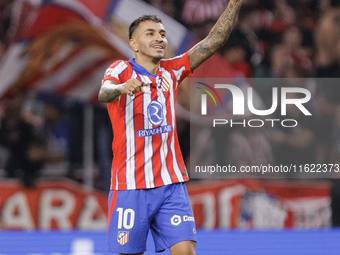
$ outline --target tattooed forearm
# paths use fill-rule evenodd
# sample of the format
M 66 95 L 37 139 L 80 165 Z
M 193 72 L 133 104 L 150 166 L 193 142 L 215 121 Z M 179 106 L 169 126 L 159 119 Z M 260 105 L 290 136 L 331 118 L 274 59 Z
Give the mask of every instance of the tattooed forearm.
M 235 23 L 237 15 L 242 4 L 242 0 L 230 0 L 230 1 L 226 9 L 211 30 L 208 36 L 189 50 L 188 55 L 190 63 L 191 69 L 194 70 L 207 59 L 211 56 L 227 41 Z
M 110 82 L 112 81 L 106 81 L 101 87 L 101 88 L 98 95 L 98 99 L 100 102 L 107 103 L 113 102 L 117 100 L 122 93 L 122 85 L 115 85 L 117 84 Z

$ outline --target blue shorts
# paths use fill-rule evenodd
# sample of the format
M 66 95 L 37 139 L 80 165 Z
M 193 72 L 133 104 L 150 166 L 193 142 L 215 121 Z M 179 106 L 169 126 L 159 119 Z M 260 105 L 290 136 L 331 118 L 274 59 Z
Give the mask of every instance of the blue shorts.
M 184 183 L 177 183 L 152 189 L 132 190 L 110 191 L 109 196 L 109 206 L 108 239 L 110 252 L 125 253 L 138 253 L 146 251 L 146 239 L 150 229 L 155 243 L 155 248 L 156 252 L 162 251 L 181 241 L 197 241 L 195 223 L 187 191 Z

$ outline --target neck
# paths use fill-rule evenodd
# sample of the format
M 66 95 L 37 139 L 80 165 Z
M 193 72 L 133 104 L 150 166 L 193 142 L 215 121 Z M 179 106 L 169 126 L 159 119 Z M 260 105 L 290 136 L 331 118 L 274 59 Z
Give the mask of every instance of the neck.
M 151 74 L 156 74 L 158 70 L 159 66 L 160 59 L 148 58 L 144 58 L 138 55 L 136 55 L 135 62 L 136 63 L 142 66 Z

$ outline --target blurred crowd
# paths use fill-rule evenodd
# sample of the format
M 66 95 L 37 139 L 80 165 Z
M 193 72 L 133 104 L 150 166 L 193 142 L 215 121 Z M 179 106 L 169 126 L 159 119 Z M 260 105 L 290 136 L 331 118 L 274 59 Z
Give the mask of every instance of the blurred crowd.
M 224 156 L 226 163 L 231 163 L 235 165 L 257 165 L 258 162 L 279 164 L 330 163 L 339 163 L 340 149 L 339 135 L 340 89 L 336 80 L 331 81 L 320 78 L 340 78 L 340 1 L 326 0 L 245 0 L 240 12 L 237 24 L 225 45 L 212 57 L 196 70 L 193 77 L 201 78 L 226 77 L 246 77 L 268 110 L 272 104 L 272 88 L 283 86 L 304 87 L 311 92 L 312 98 L 306 106 L 312 114 L 312 117 L 305 116 L 297 107 L 289 107 L 285 118 L 298 120 L 299 125 L 294 128 L 285 128 L 279 127 L 268 130 L 264 129 L 260 131 L 249 128 L 230 128 L 223 132 L 225 140 L 219 135 L 215 141 L 218 149 L 222 146 L 229 147 L 229 154 Z M 229 1 L 219 0 L 188 0 L 184 1 L 172 1 L 172 9 L 178 9 L 168 14 L 181 22 L 195 34 L 199 40 L 205 37 L 227 5 Z M 279 78 L 302 79 L 298 84 L 281 84 L 267 78 L 275 79 Z M 291 98 L 298 98 L 302 96 L 297 93 L 290 94 Z M 158 1 L 149 1 L 152 5 L 159 6 Z M 181 9 L 181 16 L 172 15 Z M 271 117 L 277 118 L 284 117 L 275 114 Z M 319 78 L 311 82 L 310 77 Z
M 5 50 L 8 45 L 8 31 L 10 26 L 11 18 L 11 11 L 12 3 L 15 1 L 9 0 L 0 0 L 0 59 L 3 55 Z
M 67 169 L 69 149 L 69 135 L 67 126 L 62 119 L 62 110 L 58 105 L 37 103 L 39 101 L 30 101 L 20 97 L 4 102 L 2 106 L 3 112 L 1 117 L 0 138 L 0 145 L 3 151 L 1 160 L 7 176 L 12 178 L 21 177 L 24 185 L 28 187 L 32 187 L 42 167 L 47 167 L 51 164 L 52 172 L 65 171 Z
M 340 77 L 340 6 L 340 0 L 244 0 L 237 23 L 227 43 L 210 59 L 195 71 L 194 77 L 229 77 L 233 76 L 249 78 L 314 78 Z M 25 186 L 33 186 L 37 177 L 56 173 L 82 181 L 75 169 L 82 168 L 82 129 L 83 112 L 80 106 L 48 102 L 27 98 L 19 98 L 10 101 L 2 102 L 0 113 L 0 168 L 4 169 L 5 177 L 21 177 Z M 228 132 L 224 140 L 216 141 L 228 145 L 232 148 L 226 160 L 234 164 L 256 164 L 254 160 L 265 154 L 263 158 L 267 162 L 279 164 L 326 163 L 340 163 L 340 87 L 335 84 L 307 84 L 300 85 L 311 91 L 312 95 L 308 108 L 313 114 L 313 118 L 308 118 L 295 109 L 288 109 L 288 118 L 298 119 L 299 126 L 289 129 L 275 128 L 268 132 L 263 133 L 249 129 L 236 128 Z M 198 41 L 206 36 L 227 5 L 229 0 L 144 0 L 186 26 L 196 37 Z M 96 187 L 107 190 L 111 163 L 110 144 L 112 133 L 105 109 L 98 107 L 95 111 L 95 123 L 102 123 L 96 127 L 95 144 L 97 175 Z M 8 38 L 11 16 L 12 0 L 0 0 L 0 59 L 9 43 Z M 178 123 L 180 141 L 185 159 L 189 161 L 190 154 L 189 137 L 190 133 L 189 120 L 179 118 Z M 252 85 L 267 108 L 271 106 L 272 85 L 265 85 L 254 82 Z
M 322 17 L 327 16 L 338 16 L 335 10 L 340 4 L 340 0 L 244 0 L 237 23 L 228 41 L 219 53 L 235 70 L 240 72 L 246 77 L 326 77 L 333 76 L 337 77 L 337 72 L 329 73 L 321 68 L 338 62 L 338 51 L 336 54 L 336 41 L 338 32 L 333 31 L 329 24 L 319 25 Z M 199 40 L 204 38 L 208 33 L 228 4 L 228 0 L 174 0 L 170 1 L 150 0 L 144 0 L 183 24 L 195 34 Z M 334 26 L 337 27 L 338 18 L 334 17 Z
M 83 167 L 84 156 L 83 152 L 84 144 L 84 126 L 83 128 L 84 116 L 83 105 L 77 104 L 68 104 L 55 98 L 50 98 L 46 96 L 42 99 L 38 97 L 27 97 L 25 94 L 14 98 L 3 100 L 0 104 L 0 169 L 4 170 L 4 176 L 11 178 L 19 178 L 26 187 L 35 187 L 37 178 L 43 177 L 50 178 L 67 177 L 80 182 L 84 181 Z M 111 145 L 112 137 L 111 125 L 106 112 L 106 109 L 100 106 L 94 108 L 94 114 L 93 125 L 96 125 L 94 140 L 95 154 L 94 156 L 98 164 L 94 178 L 96 178 L 94 183 L 96 188 L 108 190 L 110 183 L 110 167 L 112 159 Z

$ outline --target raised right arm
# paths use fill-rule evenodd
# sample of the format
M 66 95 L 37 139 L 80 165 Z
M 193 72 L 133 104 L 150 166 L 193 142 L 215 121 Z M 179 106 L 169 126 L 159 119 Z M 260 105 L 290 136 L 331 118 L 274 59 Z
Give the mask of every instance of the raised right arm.
M 230 0 L 227 7 L 211 30 L 207 37 L 201 41 L 189 50 L 188 54 L 191 70 L 194 70 L 200 65 L 217 51 L 227 40 L 232 31 L 234 25 L 238 14 L 242 4 L 242 0 Z

